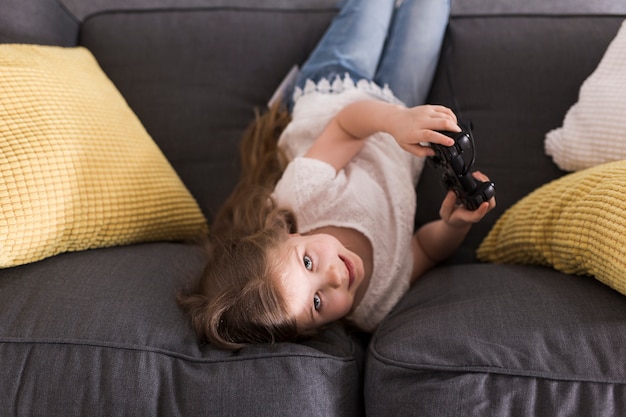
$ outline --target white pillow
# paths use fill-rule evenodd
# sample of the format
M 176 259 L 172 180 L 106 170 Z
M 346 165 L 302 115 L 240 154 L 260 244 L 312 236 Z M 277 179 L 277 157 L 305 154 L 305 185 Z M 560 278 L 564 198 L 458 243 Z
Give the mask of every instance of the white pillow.
M 547 133 L 545 140 L 545 151 L 562 170 L 575 171 L 611 161 L 626 159 L 626 21 L 624 21 L 616 36 L 612 41 L 595 71 L 585 80 L 580 89 L 578 102 L 569 109 L 565 117 L 563 126 Z

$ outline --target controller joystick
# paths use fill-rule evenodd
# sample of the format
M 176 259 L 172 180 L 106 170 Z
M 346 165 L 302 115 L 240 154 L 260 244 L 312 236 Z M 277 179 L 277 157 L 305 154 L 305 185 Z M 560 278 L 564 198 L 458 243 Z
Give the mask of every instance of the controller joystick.
M 439 131 L 443 134 L 455 140 L 455 143 L 451 146 L 447 146 L 436 144 L 431 145 L 435 152 L 434 156 L 429 159 L 436 165 L 444 168 L 443 183 L 447 188 L 454 191 L 461 204 L 470 210 L 475 210 L 484 202 L 488 201 L 495 196 L 495 184 L 490 181 L 485 182 L 475 179 L 470 171 L 475 159 L 475 151 L 473 138 L 470 132 L 463 131 L 459 132 Z

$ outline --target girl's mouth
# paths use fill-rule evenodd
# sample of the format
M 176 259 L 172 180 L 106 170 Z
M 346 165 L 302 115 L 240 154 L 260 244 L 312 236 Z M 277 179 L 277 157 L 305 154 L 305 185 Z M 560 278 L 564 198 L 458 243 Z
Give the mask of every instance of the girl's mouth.
M 353 283 L 355 278 L 354 267 L 350 260 L 341 256 L 339 256 L 342 261 L 345 265 L 348 273 L 348 289 L 350 289 Z

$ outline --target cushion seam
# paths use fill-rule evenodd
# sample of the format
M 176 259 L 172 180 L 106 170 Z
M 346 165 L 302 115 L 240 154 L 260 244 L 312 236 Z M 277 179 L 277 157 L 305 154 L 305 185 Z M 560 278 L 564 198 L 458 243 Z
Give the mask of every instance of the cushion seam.
M 545 18 L 566 19 L 579 18 L 583 19 L 594 18 L 621 18 L 626 17 L 626 13 L 618 13 L 614 14 L 608 13 L 600 13 L 596 14 L 592 13 L 583 14 L 567 13 L 556 13 L 552 14 L 548 13 L 525 13 L 517 14 L 513 12 L 509 13 L 503 12 L 504 13 L 484 14 L 453 14 L 450 16 L 450 20 L 476 19 L 506 19 L 510 18 L 517 19 L 529 19 L 539 18 L 537 19 Z
M 374 348 L 370 348 L 368 360 L 375 359 L 383 364 L 398 368 L 416 370 L 423 372 L 430 371 L 437 371 L 463 373 L 485 373 L 509 376 L 538 378 L 542 379 L 558 381 L 585 382 L 605 384 L 615 384 L 626 385 L 626 379 L 619 379 L 607 378 L 602 380 L 596 376 L 578 375 L 576 377 L 564 374 L 541 371 L 499 367 L 488 365 L 442 365 L 407 363 L 386 358 L 379 353 Z
M 128 9 L 119 8 L 113 9 L 103 10 L 87 13 L 82 19 L 81 23 L 84 24 L 90 19 L 102 16 L 109 15 L 139 14 L 170 13 L 187 13 L 210 12 L 243 12 L 266 13 L 337 13 L 337 8 L 298 8 L 288 9 L 273 7 L 262 8 L 248 7 L 224 6 L 213 6 L 199 7 L 175 7 Z
M 276 359 L 296 357 L 299 358 L 322 359 L 347 363 L 358 361 L 353 354 L 349 356 L 334 356 L 329 354 L 286 353 L 269 354 L 264 353 L 233 357 L 209 358 L 198 357 L 161 348 L 132 344 L 117 343 L 102 341 L 92 341 L 76 339 L 70 339 L 66 340 L 47 338 L 38 339 L 12 338 L 0 338 L 0 347 L 3 345 L 39 345 L 43 346 L 48 345 L 69 346 L 79 348 L 88 348 L 107 349 L 119 351 L 128 351 L 140 353 L 156 354 L 186 361 L 192 363 L 204 363 L 209 364 L 214 363 L 235 362 L 239 362 L 264 359 Z

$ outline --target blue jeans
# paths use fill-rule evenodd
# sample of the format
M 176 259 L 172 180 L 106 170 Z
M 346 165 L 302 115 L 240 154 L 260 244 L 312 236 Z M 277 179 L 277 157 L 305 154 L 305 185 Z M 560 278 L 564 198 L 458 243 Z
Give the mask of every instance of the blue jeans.
M 295 86 L 303 87 L 308 78 L 315 82 L 325 77 L 331 81 L 338 75 L 349 74 L 355 82 L 363 78 L 382 86 L 387 84 L 396 96 L 408 106 L 423 104 L 431 84 L 439 57 L 439 53 L 448 21 L 451 0 L 342 0 L 340 12 L 334 19 L 321 40 L 302 67 Z

